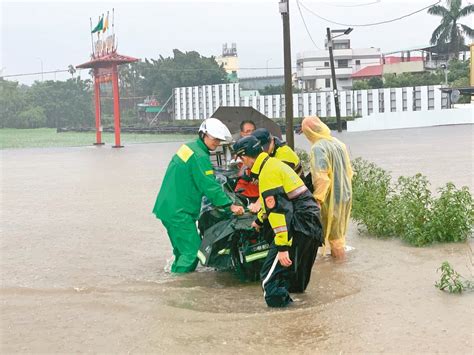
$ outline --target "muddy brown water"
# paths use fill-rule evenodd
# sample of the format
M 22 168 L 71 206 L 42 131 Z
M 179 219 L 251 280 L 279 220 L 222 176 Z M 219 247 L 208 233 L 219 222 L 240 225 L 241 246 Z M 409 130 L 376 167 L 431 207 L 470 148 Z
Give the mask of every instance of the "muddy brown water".
M 462 274 L 472 277 L 471 252 L 467 243 L 438 245 L 425 248 L 412 248 L 396 240 L 379 240 L 359 235 L 356 225 L 351 225 L 347 243 L 353 247 L 345 263 L 334 263 L 330 258 L 318 256 L 307 293 L 295 296 L 294 306 L 284 310 L 267 309 L 258 283 L 243 283 L 231 274 L 203 268 L 192 274 L 177 276 L 166 271 L 172 254 L 163 226 L 150 213 L 168 162 L 180 143 L 128 145 L 122 150 L 100 147 L 7 150 L 1 152 L 1 348 L 1 353 L 69 353 L 73 352 L 154 353 L 318 353 L 403 353 L 473 353 L 473 294 L 447 295 L 432 286 L 439 276 L 435 270 L 446 259 Z M 341 138 L 350 148 L 352 157 L 362 156 L 393 172 L 394 176 L 424 173 L 433 182 L 433 190 L 448 181 L 473 188 L 473 125 L 356 133 L 342 133 Z M 297 147 L 309 148 L 303 137 L 297 136 Z

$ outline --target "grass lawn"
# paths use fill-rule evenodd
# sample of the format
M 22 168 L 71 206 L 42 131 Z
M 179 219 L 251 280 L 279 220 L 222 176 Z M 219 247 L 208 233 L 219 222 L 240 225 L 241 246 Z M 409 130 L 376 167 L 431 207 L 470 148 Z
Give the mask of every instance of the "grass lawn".
M 24 148 L 45 147 L 56 147 L 83 146 L 92 145 L 95 141 L 95 132 L 76 132 L 56 133 L 56 129 L 52 128 L 42 128 L 38 129 L 0 129 L 0 149 Z M 121 133 L 121 144 L 125 145 L 129 143 L 139 143 L 185 141 L 190 139 L 192 135 L 168 134 L 147 134 Z M 102 133 L 102 141 L 109 145 L 114 145 L 114 133 Z

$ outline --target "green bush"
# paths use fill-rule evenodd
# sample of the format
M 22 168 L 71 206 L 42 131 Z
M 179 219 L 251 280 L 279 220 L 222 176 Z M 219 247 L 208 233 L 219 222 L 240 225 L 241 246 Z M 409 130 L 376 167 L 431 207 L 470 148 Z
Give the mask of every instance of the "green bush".
M 429 188 L 429 182 L 426 177 L 419 174 L 412 177 L 399 177 L 396 189 L 398 194 L 393 197 L 392 210 L 395 221 L 395 233 L 404 240 L 416 246 L 420 246 L 428 244 L 433 241 L 427 228 L 427 224 L 430 219 L 431 207 L 432 201 L 431 192 Z
M 420 174 L 410 177 L 399 177 L 398 182 L 392 187 L 390 174 L 374 164 L 358 158 L 352 162 L 355 174 L 352 182 L 353 192 L 353 199 L 352 218 L 358 223 L 359 227 L 364 227 L 369 234 L 379 237 L 397 236 L 410 244 L 417 246 L 422 246 L 437 242 L 454 242 L 465 241 L 470 235 L 474 221 L 473 199 L 467 186 L 457 190 L 454 184 L 448 183 L 442 188 L 438 190 L 439 196 L 433 197 L 429 187 L 430 183 L 426 177 Z
M 448 242 L 452 241 L 456 242 L 465 240 L 469 237 L 474 219 L 473 199 L 467 187 L 462 187 L 458 191 L 453 183 L 447 183 L 446 186 L 438 190 L 441 195 L 433 203 L 429 224 L 427 227 L 431 236 L 435 241 L 442 242 Z
M 368 82 L 367 80 L 357 80 L 353 82 L 352 90 L 366 90 L 371 89 L 371 87 Z
M 448 261 L 444 261 L 440 267 L 437 271 L 441 271 L 441 277 L 439 281 L 435 283 L 435 287 L 442 291 L 445 291 L 451 293 L 461 293 L 467 290 L 474 290 L 474 284 L 471 280 L 467 280 L 452 268 Z
M 367 229 L 369 234 L 380 237 L 393 235 L 393 231 L 394 224 L 391 205 L 392 201 L 391 196 L 393 192 L 390 184 L 391 178 L 389 173 L 374 164 L 358 158 L 352 162 L 354 173 L 352 184 L 353 190 L 353 197 L 352 218 Z

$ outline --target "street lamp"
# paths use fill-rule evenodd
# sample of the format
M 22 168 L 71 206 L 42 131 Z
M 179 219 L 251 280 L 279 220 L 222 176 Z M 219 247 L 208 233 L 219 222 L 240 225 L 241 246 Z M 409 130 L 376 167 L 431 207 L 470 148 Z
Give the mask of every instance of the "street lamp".
M 43 74 L 43 62 L 42 58 L 38 57 L 35 58 L 38 59 L 39 59 L 41 64 L 41 81 L 44 81 Z
M 334 64 L 333 49 L 332 40 L 343 35 L 346 35 L 352 32 L 353 28 L 347 28 L 343 33 L 338 35 L 334 37 L 331 37 L 331 31 L 329 27 L 327 29 L 327 37 L 331 68 L 331 73 L 333 85 L 334 98 L 335 102 L 336 116 L 337 122 L 338 132 L 342 132 L 342 124 L 340 114 L 340 110 L 338 93 L 336 79 L 335 69 Z
M 349 26 L 349 28 L 345 30 L 343 34 L 346 35 L 350 34 L 353 30 L 353 28 L 350 28 Z
M 266 75 L 268 78 L 268 65 L 269 61 L 273 60 L 271 59 L 273 58 L 270 58 L 266 60 Z

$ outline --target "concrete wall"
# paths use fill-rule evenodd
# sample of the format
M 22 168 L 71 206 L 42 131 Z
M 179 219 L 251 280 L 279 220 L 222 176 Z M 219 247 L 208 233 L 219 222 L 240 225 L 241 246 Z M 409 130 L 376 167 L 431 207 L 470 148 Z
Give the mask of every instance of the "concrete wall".
M 403 62 L 391 64 L 387 64 L 383 65 L 383 74 L 392 74 L 390 73 L 399 74 L 409 72 L 420 72 L 424 71 L 424 62 L 422 61 L 415 61 L 411 62 Z
M 425 127 L 442 125 L 465 124 L 474 124 L 474 105 L 470 105 L 462 108 L 426 111 L 408 111 L 384 113 L 373 114 L 369 116 L 357 119 L 351 122 L 347 122 L 347 131 L 351 132 L 381 130 L 406 128 Z

